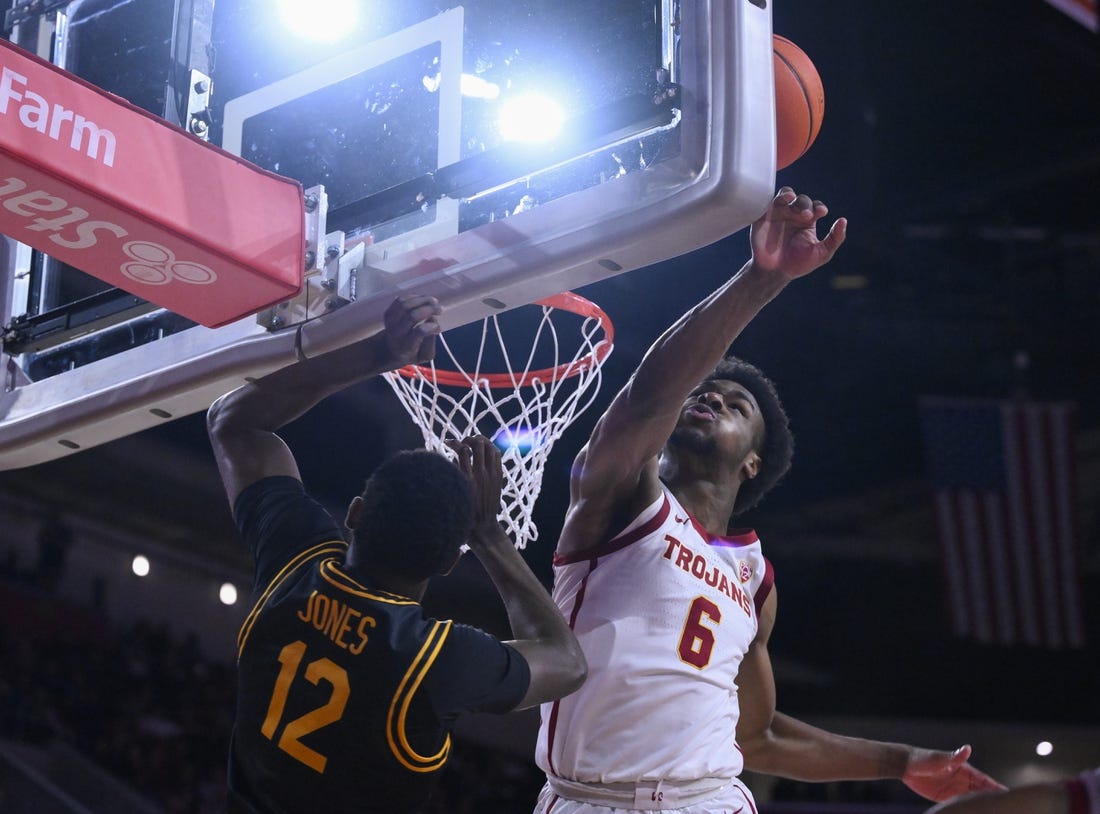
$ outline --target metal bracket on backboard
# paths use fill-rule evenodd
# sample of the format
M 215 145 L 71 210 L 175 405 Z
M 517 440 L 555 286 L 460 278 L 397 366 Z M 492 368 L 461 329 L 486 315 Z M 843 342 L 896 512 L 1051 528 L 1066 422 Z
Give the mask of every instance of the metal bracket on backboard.
M 14 6 L 5 12 L 3 29 L 5 33 L 9 32 L 16 26 L 69 5 L 72 0 L 17 0 Z
M 198 70 L 192 69 L 189 73 L 189 80 L 185 120 L 187 128 L 192 134 L 204 140 L 209 140 L 211 117 L 210 109 L 211 79 L 208 75 Z
M 325 234 L 328 205 L 328 199 L 322 184 L 305 190 L 305 285 L 298 296 L 260 312 L 257 316 L 257 322 L 271 330 L 286 328 L 326 314 L 356 300 L 360 271 L 363 267 L 365 247 L 361 242 L 347 251 L 345 245 L 345 233 L 340 230 Z

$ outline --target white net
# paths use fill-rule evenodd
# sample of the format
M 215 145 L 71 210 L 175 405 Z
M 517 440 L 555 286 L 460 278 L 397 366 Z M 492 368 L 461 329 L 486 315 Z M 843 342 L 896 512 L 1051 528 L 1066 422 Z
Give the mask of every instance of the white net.
M 610 321 L 600 309 L 577 295 L 568 292 L 526 308 L 542 308 L 534 328 L 534 340 L 519 365 L 510 358 L 501 321 L 514 312 L 489 316 L 480 323 L 480 339 L 474 338 L 475 351 L 441 335 L 436 357 L 448 360 L 451 370 L 441 370 L 433 363 L 384 374 L 413 421 L 420 427 L 427 447 L 451 456 L 446 442 L 479 433 L 491 438 L 502 452 L 503 482 L 501 521 L 518 549 L 539 536 L 532 514 L 542 483 L 546 463 L 554 443 L 598 395 L 602 364 L 612 349 L 613 335 Z M 579 322 L 580 344 L 570 358 L 564 358 L 558 336 L 568 322 Z M 487 364 L 505 372 L 485 372 Z M 535 368 L 537 363 L 546 361 L 548 366 Z

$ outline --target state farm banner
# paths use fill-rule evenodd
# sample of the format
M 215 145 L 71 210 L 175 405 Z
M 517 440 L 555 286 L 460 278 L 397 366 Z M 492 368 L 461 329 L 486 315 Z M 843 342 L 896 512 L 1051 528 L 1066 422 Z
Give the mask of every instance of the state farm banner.
M 211 328 L 225 324 L 298 294 L 303 283 L 304 230 L 302 190 L 298 182 L 266 172 L 48 63 L 6 41 L 0 39 L 0 232 L 129 292 Z

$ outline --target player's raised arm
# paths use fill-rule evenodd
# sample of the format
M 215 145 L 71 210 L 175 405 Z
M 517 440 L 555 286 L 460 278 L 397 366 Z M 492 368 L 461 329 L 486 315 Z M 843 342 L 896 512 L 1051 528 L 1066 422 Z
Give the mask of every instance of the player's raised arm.
M 441 330 L 437 319 L 442 310 L 436 298 L 409 293 L 394 300 L 385 313 L 383 331 L 361 341 L 314 358 L 301 361 L 249 383 L 221 397 L 209 409 L 207 415 L 208 432 L 230 504 L 245 487 L 264 477 L 278 475 L 299 477 L 296 462 L 288 447 L 276 434 L 276 430 L 303 414 L 326 397 L 358 382 L 408 363 L 429 360 L 434 353 L 435 338 Z
M 475 525 L 469 544 L 493 582 L 504 603 L 514 639 L 506 643 L 522 654 L 530 669 L 530 684 L 518 709 L 559 698 L 577 689 L 584 681 L 587 671 L 586 659 L 573 633 L 549 594 L 528 567 L 497 520 L 503 478 L 499 451 L 485 436 L 476 436 L 451 445 L 458 455 L 459 466 L 470 477 L 474 490 Z
M 838 218 L 823 239 L 818 237 L 818 222 L 829 213 L 825 205 L 784 186 L 751 229 L 752 259 L 731 279 L 671 325 L 649 349 L 633 376 L 598 422 L 573 471 L 571 514 L 558 551 L 566 556 L 598 542 L 614 516 L 645 504 L 657 494 L 656 458 L 676 424 L 688 395 L 725 355 L 731 343 L 760 310 L 790 282 L 827 263 L 846 238 L 846 220 Z

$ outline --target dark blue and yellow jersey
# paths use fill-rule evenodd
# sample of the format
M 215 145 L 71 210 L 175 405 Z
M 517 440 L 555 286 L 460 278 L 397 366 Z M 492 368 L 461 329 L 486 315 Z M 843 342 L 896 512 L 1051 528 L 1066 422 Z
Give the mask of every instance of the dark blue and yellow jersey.
M 338 812 L 416 812 L 427 800 L 451 749 L 450 729 L 458 714 L 469 711 L 506 712 L 514 708 L 525 694 L 530 680 L 528 665 L 516 651 L 476 628 L 425 617 L 417 601 L 371 587 L 364 577 L 343 564 L 347 546 L 331 516 L 290 476 L 260 480 L 242 492 L 235 506 L 236 521 L 256 560 L 253 607 L 238 637 L 238 704 L 230 758 L 229 783 L 236 810 L 270 813 Z

